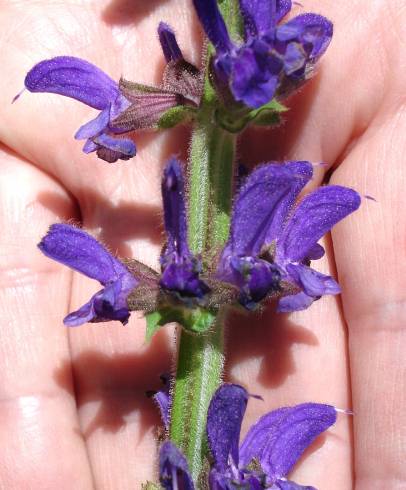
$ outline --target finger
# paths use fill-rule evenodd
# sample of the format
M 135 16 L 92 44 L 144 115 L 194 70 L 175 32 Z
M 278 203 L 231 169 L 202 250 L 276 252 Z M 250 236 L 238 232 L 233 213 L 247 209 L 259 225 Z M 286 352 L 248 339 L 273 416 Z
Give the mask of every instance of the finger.
M 360 192 L 374 196 L 378 202 L 365 201 L 358 212 L 339 225 L 333 232 L 334 245 L 340 282 L 343 286 L 343 304 L 349 329 L 352 388 L 355 417 L 355 470 L 357 490 L 371 490 L 384 487 L 393 489 L 404 488 L 406 481 L 404 458 L 406 451 L 406 398 L 405 394 L 406 360 L 404 349 L 406 342 L 406 262 L 405 258 L 406 226 L 404 191 L 406 184 L 405 146 L 406 112 L 402 106 L 397 111 L 388 98 L 373 124 L 362 137 L 333 177 L 334 182 L 356 187 Z M 395 100 L 404 88 L 404 81 L 392 94 Z
M 0 208 L 1 232 L 0 315 L 2 322 L 0 349 L 0 417 L 2 421 L 0 432 L 1 453 L 0 460 L 0 487 L 9 489 L 32 488 L 51 489 L 60 488 L 92 489 L 92 480 L 85 448 L 79 429 L 71 381 L 69 348 L 65 330 L 59 326 L 59 320 L 66 312 L 68 297 L 70 289 L 70 274 L 54 265 L 39 253 L 36 244 L 49 225 L 60 217 L 72 216 L 73 206 L 68 196 L 57 183 L 27 162 L 0 148 L 0 162 L 2 170 L 0 177 L 0 194 L 2 204 Z M 58 213 L 53 213 L 40 204 L 38 197 L 50 191 L 59 197 Z M 66 365 L 64 383 L 70 387 L 70 392 L 60 387 L 56 379 L 57 371 L 62 364 Z

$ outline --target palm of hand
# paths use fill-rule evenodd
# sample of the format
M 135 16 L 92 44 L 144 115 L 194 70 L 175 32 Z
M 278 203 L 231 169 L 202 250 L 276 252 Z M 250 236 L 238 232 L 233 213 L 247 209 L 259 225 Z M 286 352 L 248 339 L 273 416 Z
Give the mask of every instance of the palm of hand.
M 0 306 L 5 323 L 1 335 L 1 401 L 3 452 L 0 474 L 0 488 L 132 488 L 153 477 L 154 427 L 159 420 L 144 391 L 158 386 L 158 375 L 170 367 L 173 348 L 168 327 L 156 336 L 151 346 L 145 346 L 143 321 L 135 315 L 125 329 L 116 324 L 94 325 L 68 330 L 61 326 L 62 317 L 89 297 L 97 286 L 42 257 L 34 246 L 50 224 L 58 220 L 81 219 L 85 228 L 96 231 L 113 250 L 155 264 L 159 249 L 159 177 L 162 164 L 171 153 L 184 152 L 188 137 L 181 128 L 162 135 L 137 135 L 139 155 L 132 161 L 112 166 L 80 153 L 80 145 L 70 137 L 92 112 L 89 108 L 56 96 L 24 94 L 15 106 L 8 105 L 27 71 L 36 61 L 61 54 L 80 56 L 98 65 L 112 76 L 157 84 L 162 60 L 154 29 L 161 18 L 174 26 L 187 55 L 198 60 L 198 42 L 189 42 L 197 28 L 188 0 L 151 2 L 147 6 L 140 2 L 84 2 L 9 2 L 1 8 L 0 20 L 6 74 L 2 78 L 1 158 L 3 169 L 0 181 L 3 265 L 1 275 Z M 404 395 L 396 386 L 406 375 L 402 349 L 406 267 L 398 247 L 406 239 L 401 197 L 406 175 L 402 165 L 402 139 L 406 125 L 403 108 L 406 54 L 401 45 L 405 37 L 406 13 L 401 1 L 364 3 L 356 0 L 335 6 L 306 2 L 305 10 L 320 11 L 335 22 L 335 37 L 317 78 L 292 102 L 287 124 L 273 133 L 248 132 L 244 137 L 243 158 L 247 163 L 291 158 L 337 163 L 331 181 L 354 187 L 361 193 L 373 195 L 379 203 L 365 201 L 360 211 L 337 226 L 327 246 L 328 258 L 317 267 L 323 271 L 336 270 L 344 291 L 342 301 L 327 296 L 307 310 L 288 317 L 267 312 L 256 317 L 233 318 L 229 328 L 227 378 L 246 385 L 252 393 L 261 394 L 266 402 L 251 400 L 244 428 L 270 408 L 307 401 L 327 402 L 342 408 L 355 407 L 354 444 L 351 448 L 352 419 L 343 417 L 295 470 L 294 480 L 325 489 L 351 488 L 355 469 L 356 489 L 404 488 L 406 476 L 401 463 L 404 452 Z M 320 166 L 316 175 L 318 184 L 328 169 Z

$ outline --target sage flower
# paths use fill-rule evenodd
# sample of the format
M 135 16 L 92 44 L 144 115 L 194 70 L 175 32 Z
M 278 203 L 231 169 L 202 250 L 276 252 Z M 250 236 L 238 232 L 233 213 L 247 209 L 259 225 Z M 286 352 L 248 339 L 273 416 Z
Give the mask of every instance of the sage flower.
M 39 249 L 48 257 L 69 267 L 74 270 L 100 282 L 104 287 L 99 291 L 84 305 L 76 311 L 65 317 L 64 324 L 68 326 L 77 326 L 89 322 L 101 322 L 113 320 L 118 320 L 126 324 L 130 315 L 127 303 L 128 295 L 139 285 L 139 280 L 127 269 L 125 265 L 116 258 L 102 245 L 94 238 L 86 232 L 73 226 L 65 224 L 53 224 L 38 245 Z
M 164 208 L 164 219 L 167 241 L 160 259 L 162 271 L 159 285 L 166 291 L 191 307 L 195 302 L 199 302 L 210 289 L 199 277 L 202 268 L 200 259 L 192 254 L 188 245 L 184 182 L 182 168 L 178 160 L 174 158 L 166 164 L 162 181 L 162 193 Z
M 98 157 L 111 163 L 121 160 L 127 160 L 136 155 L 136 147 L 133 140 L 122 135 L 132 131 L 157 127 L 158 123 L 168 110 L 178 107 L 185 108 L 195 108 L 199 105 L 203 81 L 199 70 L 184 59 L 173 31 L 166 23 L 160 23 L 158 30 L 160 43 L 167 63 L 164 73 L 162 87 L 147 86 L 122 79 L 118 83 L 93 64 L 77 57 L 61 56 L 39 62 L 25 76 L 25 88 L 31 92 L 53 93 L 72 98 L 100 111 L 97 117 L 80 127 L 74 138 L 86 141 L 82 150 L 86 153 L 96 152 Z M 166 121 L 169 127 L 189 116 L 186 109 L 185 114 L 176 116 L 173 123 Z M 19 93 L 14 99 L 19 98 Z
M 280 21 L 290 12 L 292 5 L 291 0 L 239 0 L 244 26 L 244 39 L 242 43 L 235 42 L 231 39 L 224 21 L 219 10 L 217 0 L 194 0 L 194 5 L 203 28 L 216 50 L 213 62 L 214 76 L 219 93 L 230 92 L 236 102 L 240 102 L 251 108 L 258 108 L 276 97 L 286 96 L 289 92 L 309 78 L 315 64 L 326 50 L 331 40 L 333 31 L 332 23 L 323 16 L 311 13 L 300 14 L 284 23 Z
M 249 309 L 253 308 L 263 299 L 268 296 L 280 297 L 277 310 L 283 312 L 305 309 L 315 300 L 326 294 L 339 294 L 341 289 L 334 279 L 311 268 L 309 263 L 324 256 L 324 250 L 317 242 L 337 223 L 358 208 L 360 204 L 360 196 L 356 191 L 342 186 L 324 186 L 307 195 L 299 204 L 295 205 L 295 201 L 303 188 L 312 177 L 313 169 L 309 162 L 301 161 L 293 161 L 282 164 L 266 164 L 253 171 L 242 186 L 234 206 L 229 239 L 221 255 L 217 271 L 217 278 L 237 286 L 240 290 L 240 303 Z
M 274 490 L 314 490 L 313 487 L 299 485 L 286 478 L 306 448 L 322 433 L 336 422 L 337 412 L 333 406 L 315 403 L 306 403 L 290 407 L 283 407 L 263 415 L 249 430 L 240 445 L 240 431 L 249 396 L 243 387 L 233 384 L 224 384 L 217 390 L 212 399 L 208 410 L 207 425 L 208 444 L 214 460 L 209 479 L 211 490 L 229 490 L 242 488 L 256 490 L 267 488 Z
M 85 153 L 96 152 L 99 158 L 111 163 L 119 159 L 127 160 L 136 154 L 136 148 L 134 143 L 131 139 L 119 137 L 118 133 L 124 132 L 112 124 L 113 120 L 131 104 L 123 95 L 119 89 L 118 83 L 113 80 L 105 73 L 94 65 L 82 59 L 68 56 L 59 56 L 48 60 L 44 60 L 35 65 L 28 73 L 25 78 L 25 87 L 31 92 L 39 92 L 54 93 L 75 99 L 93 108 L 101 111 L 97 117 L 80 127 L 74 137 L 79 140 L 86 139 L 83 149 Z

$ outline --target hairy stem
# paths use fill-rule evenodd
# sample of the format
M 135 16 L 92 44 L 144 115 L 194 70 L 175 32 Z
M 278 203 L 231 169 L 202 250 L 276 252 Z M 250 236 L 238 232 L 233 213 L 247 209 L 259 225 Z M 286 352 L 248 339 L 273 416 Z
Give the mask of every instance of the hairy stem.
M 210 99 L 206 107 L 202 109 L 201 117 L 192 139 L 189 174 L 189 243 L 193 252 L 199 254 L 210 254 L 212 250 L 224 244 L 228 236 L 231 202 L 235 136 L 213 125 Z M 214 392 L 220 383 L 224 361 L 223 348 L 223 327 L 220 314 L 209 332 L 204 335 L 197 335 L 183 331 L 180 334 L 178 361 L 172 409 L 170 434 L 172 439 L 182 450 L 187 457 L 193 478 L 197 481 L 202 470 L 206 451 L 206 416 L 209 403 Z
M 215 115 L 217 99 L 206 73 L 204 92 L 196 126 L 193 132 L 190 150 L 188 187 L 189 197 L 189 245 L 192 251 L 209 260 L 228 239 L 232 198 L 233 175 L 236 135 L 227 132 L 216 124 Z M 223 345 L 223 315 L 220 311 L 210 331 L 203 335 L 198 335 L 184 331 L 179 332 L 178 359 L 171 414 L 170 437 L 184 453 L 188 460 L 192 477 L 197 484 L 203 474 L 204 465 L 207 460 L 206 425 L 207 411 L 211 398 L 221 381 L 224 362 Z M 232 37 L 237 38 L 241 29 L 238 4 L 237 0 L 220 0 L 219 4 Z M 212 47 L 208 46 L 208 57 L 212 51 Z

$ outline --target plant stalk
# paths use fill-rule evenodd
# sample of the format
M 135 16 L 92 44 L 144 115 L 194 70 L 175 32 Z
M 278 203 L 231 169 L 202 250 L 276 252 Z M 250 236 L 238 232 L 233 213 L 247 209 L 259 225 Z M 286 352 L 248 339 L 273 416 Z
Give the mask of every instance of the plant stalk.
M 213 250 L 223 245 L 228 238 L 231 206 L 235 141 L 235 136 L 214 125 L 210 101 L 202 110 L 200 119 L 193 134 L 190 155 L 189 180 L 189 244 L 192 251 L 197 254 L 212 254 Z M 184 331 L 179 332 L 179 343 L 178 360 L 171 415 L 170 437 L 186 456 L 193 479 L 197 482 L 202 471 L 207 452 L 206 437 L 206 424 L 207 410 L 213 394 L 220 384 L 224 362 L 222 313 L 220 312 L 209 332 L 203 335 L 198 335 Z
M 215 255 L 226 242 L 229 232 L 233 184 L 236 135 L 226 131 L 216 124 L 215 113 L 217 102 L 217 97 L 210 83 L 207 69 L 202 100 L 192 138 L 190 149 L 188 187 L 189 199 L 189 245 L 192 252 L 209 260 Z M 223 342 L 223 326 L 224 314 L 220 310 L 213 325 L 206 334 L 197 335 L 184 330 L 179 332 L 178 358 L 171 413 L 170 436 L 173 442 L 182 450 L 188 461 L 192 478 L 200 489 L 207 458 L 206 423 L 208 406 L 215 391 L 220 384 L 224 365 Z M 236 39 L 241 32 L 239 5 L 237 0 L 219 0 L 219 4 L 231 36 Z M 208 45 L 208 57 L 214 49 Z

